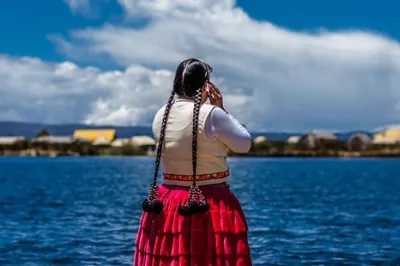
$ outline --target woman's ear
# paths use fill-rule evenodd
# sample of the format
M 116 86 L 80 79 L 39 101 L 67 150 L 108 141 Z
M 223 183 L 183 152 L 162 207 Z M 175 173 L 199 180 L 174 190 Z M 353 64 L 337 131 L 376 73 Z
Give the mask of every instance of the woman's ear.
M 202 93 L 208 93 L 208 82 L 205 82 L 202 87 Z
M 201 102 L 204 103 L 208 100 L 209 89 L 208 86 L 208 82 L 205 82 L 201 90 Z

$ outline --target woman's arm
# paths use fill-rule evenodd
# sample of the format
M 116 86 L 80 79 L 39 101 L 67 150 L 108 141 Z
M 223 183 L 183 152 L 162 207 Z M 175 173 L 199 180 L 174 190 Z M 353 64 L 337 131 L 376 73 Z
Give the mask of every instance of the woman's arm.
M 249 151 L 251 147 L 251 136 L 247 130 L 232 116 L 220 108 L 216 107 L 212 111 L 208 117 L 205 124 L 205 130 L 207 138 L 217 138 L 233 151 L 240 153 L 245 153 Z

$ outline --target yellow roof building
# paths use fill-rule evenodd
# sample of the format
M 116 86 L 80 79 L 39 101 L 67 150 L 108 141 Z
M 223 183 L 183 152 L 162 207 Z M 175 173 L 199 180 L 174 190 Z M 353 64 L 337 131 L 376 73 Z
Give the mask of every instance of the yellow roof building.
M 100 142 L 103 144 L 110 144 L 116 137 L 116 130 L 112 129 L 79 129 L 74 131 L 73 137 L 76 138 L 86 139 L 87 141 L 97 143 L 95 142 Z
M 400 128 L 392 128 L 394 129 L 389 129 L 375 134 L 373 137 L 373 143 L 376 144 L 392 144 L 399 143 L 400 141 Z

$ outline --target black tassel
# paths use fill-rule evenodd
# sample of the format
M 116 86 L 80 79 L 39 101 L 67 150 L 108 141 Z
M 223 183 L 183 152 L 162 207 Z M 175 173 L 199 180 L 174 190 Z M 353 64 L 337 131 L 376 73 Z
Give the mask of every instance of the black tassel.
M 145 199 L 142 204 L 143 211 L 147 212 L 151 212 L 153 211 L 153 207 L 151 203 L 148 199 Z
M 149 197 L 142 202 L 142 207 L 143 211 L 148 212 L 156 213 L 157 214 L 161 213 L 163 207 L 163 203 L 157 199 L 158 197 L 158 187 L 155 183 L 150 186 L 150 190 Z
M 183 216 L 191 216 L 195 214 L 199 211 L 199 204 L 195 202 L 189 202 L 189 203 L 183 206 L 180 206 L 178 209 L 178 213 Z
M 189 190 L 189 193 L 188 198 L 185 204 L 185 205 L 179 207 L 178 209 L 178 213 L 183 216 L 189 216 L 193 215 L 197 213 L 204 213 L 208 211 L 209 211 L 210 207 L 208 203 L 205 200 L 200 190 L 197 186 L 191 186 Z
M 162 210 L 163 206 L 163 203 L 161 201 L 157 200 L 153 202 L 153 212 L 157 214 L 160 214 Z
M 207 203 L 203 204 L 199 204 L 198 209 L 199 212 L 204 213 L 208 211 L 209 211 L 210 207 L 211 206 Z

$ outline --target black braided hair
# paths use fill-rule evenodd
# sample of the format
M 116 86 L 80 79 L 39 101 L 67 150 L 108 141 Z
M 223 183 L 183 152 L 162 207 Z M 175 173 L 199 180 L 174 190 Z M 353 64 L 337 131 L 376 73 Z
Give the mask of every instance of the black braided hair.
M 194 214 L 198 212 L 205 212 L 209 210 L 209 206 L 196 183 L 197 165 L 197 140 L 198 126 L 202 92 L 201 90 L 205 82 L 209 80 L 209 76 L 211 69 L 211 67 L 204 63 L 200 61 L 203 66 L 204 70 L 203 69 L 204 80 L 201 87 L 198 87 L 196 91 L 194 100 L 193 119 L 192 126 L 193 124 L 192 133 L 192 170 L 193 168 L 192 184 L 189 190 L 189 196 L 184 206 L 180 206 L 178 210 L 179 214 L 185 216 L 189 216 Z
M 193 131 L 192 144 L 192 158 L 193 178 L 193 186 L 196 186 L 196 182 L 197 162 L 197 141 L 198 125 L 198 121 L 200 109 L 201 97 L 201 89 L 199 89 L 195 99 L 193 114 L 193 126 L 192 133 Z
M 193 123 L 192 157 L 193 173 L 193 183 L 191 187 L 188 199 L 185 205 L 179 208 L 179 213 L 186 216 L 193 214 L 199 211 L 202 212 L 208 211 L 209 207 L 196 183 L 197 153 L 197 142 L 198 120 L 201 102 L 201 90 L 205 82 L 209 80 L 209 73 L 213 70 L 210 66 L 197 59 L 191 58 L 181 62 L 176 71 L 174 81 L 173 90 L 166 106 L 163 117 L 157 149 L 153 182 L 150 186 L 150 190 L 148 198 L 144 200 L 142 204 L 143 210 L 147 212 L 160 213 L 162 210 L 163 204 L 158 198 L 158 191 L 157 180 L 159 168 L 165 137 L 165 132 L 170 110 L 174 102 L 174 98 L 175 94 L 185 97 L 194 98 Z
M 169 113 L 174 101 L 175 91 L 172 91 L 164 112 L 159 139 L 157 146 L 154 175 L 153 178 L 153 182 L 150 186 L 150 190 L 148 198 L 143 201 L 142 206 L 144 211 L 148 212 L 161 213 L 163 205 L 161 201 L 158 200 L 158 190 L 157 181 L 159 169 L 160 162 L 165 138 L 165 132 L 168 119 Z

